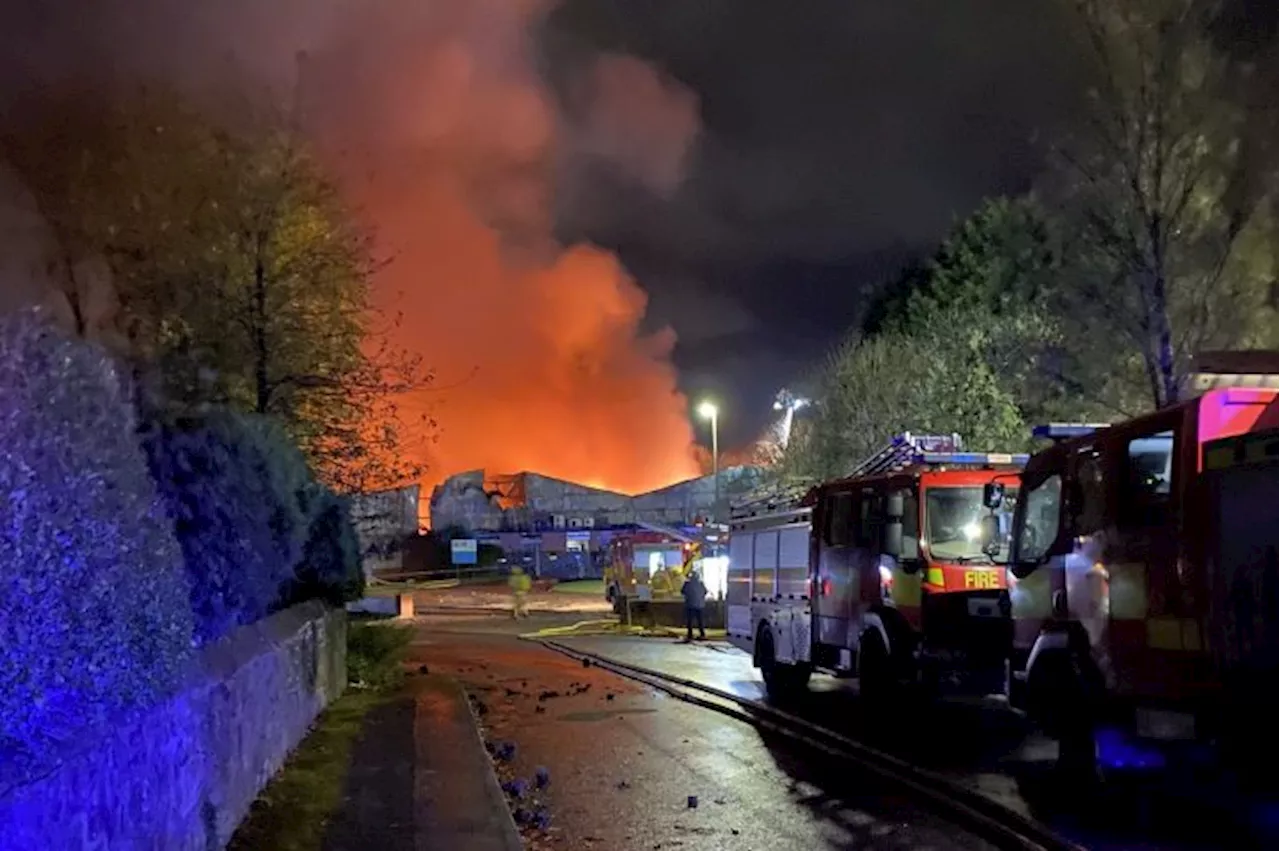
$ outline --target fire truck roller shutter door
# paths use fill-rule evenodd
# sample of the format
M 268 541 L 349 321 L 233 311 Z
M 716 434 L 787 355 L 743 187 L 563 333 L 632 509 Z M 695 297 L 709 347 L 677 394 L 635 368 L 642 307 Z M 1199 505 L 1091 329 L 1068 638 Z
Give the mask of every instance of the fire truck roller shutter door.
M 744 530 L 735 530 L 731 535 L 729 543 L 729 557 L 726 599 L 726 630 L 730 639 L 736 639 L 743 642 L 754 642 L 754 636 L 751 612 L 752 573 L 753 565 L 753 534 Z
M 778 533 L 778 595 L 785 599 L 797 599 L 806 598 L 809 593 L 809 529 L 807 525 L 780 529 Z
M 774 599 L 778 592 L 777 579 L 778 553 L 779 536 L 776 530 L 756 532 L 754 538 L 754 563 L 752 596 L 757 599 L 764 600 Z

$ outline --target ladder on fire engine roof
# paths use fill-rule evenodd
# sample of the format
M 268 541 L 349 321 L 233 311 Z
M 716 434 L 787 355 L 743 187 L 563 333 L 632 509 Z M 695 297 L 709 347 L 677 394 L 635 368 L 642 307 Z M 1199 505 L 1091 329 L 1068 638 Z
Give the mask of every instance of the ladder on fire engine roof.
M 811 488 L 807 485 L 784 486 L 763 495 L 757 495 L 745 501 L 731 505 L 730 513 L 732 521 L 768 515 L 796 508 Z
M 848 478 L 856 478 L 894 472 L 921 465 L 974 465 L 983 466 L 1006 465 L 1024 466 L 1030 457 L 1026 454 L 967 452 L 962 451 L 962 440 L 958 434 L 944 435 L 915 435 L 909 432 L 896 436 L 884 447 L 853 468 Z

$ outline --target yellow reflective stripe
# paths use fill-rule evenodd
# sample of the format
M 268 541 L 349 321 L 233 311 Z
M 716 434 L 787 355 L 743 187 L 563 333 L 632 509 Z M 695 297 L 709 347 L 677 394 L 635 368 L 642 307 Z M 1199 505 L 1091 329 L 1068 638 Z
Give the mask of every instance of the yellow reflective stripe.
M 944 571 L 939 567 L 929 567 L 926 572 L 926 580 L 928 584 L 941 586 L 945 584 L 945 580 Z
M 1111 618 L 1117 620 L 1141 620 L 1146 618 L 1148 608 L 1146 566 L 1141 563 L 1119 563 L 1106 566 L 1109 573 L 1109 597 Z
M 1280 455 L 1277 438 L 1274 432 L 1258 432 L 1240 436 L 1234 439 L 1226 439 L 1209 444 L 1205 450 L 1204 461 L 1206 470 L 1219 470 L 1239 465 L 1250 464 L 1276 460 Z
M 1207 449 L 1205 455 L 1205 468 L 1208 470 L 1216 470 L 1226 468 L 1234 464 L 1235 451 L 1233 446 L 1215 446 Z
M 1184 618 L 1153 618 L 1146 621 L 1147 641 L 1148 646 L 1154 649 L 1185 651 L 1198 651 L 1202 649 L 1200 627 L 1197 620 Z
M 893 583 L 891 589 L 891 598 L 895 604 L 905 607 L 920 607 L 922 599 L 922 586 L 920 574 L 909 575 L 896 568 L 893 572 Z

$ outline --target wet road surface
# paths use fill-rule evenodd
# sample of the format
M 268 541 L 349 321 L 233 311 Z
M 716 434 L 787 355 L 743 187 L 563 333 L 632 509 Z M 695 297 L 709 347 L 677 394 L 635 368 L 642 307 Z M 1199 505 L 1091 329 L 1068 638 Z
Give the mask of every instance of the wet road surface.
M 1063 784 L 1054 770 L 1056 744 L 1034 733 L 998 699 L 966 699 L 895 706 L 892 716 L 871 716 L 858 701 L 856 683 L 815 674 L 808 691 L 783 707 L 791 712 L 941 774 L 982 793 L 1009 808 L 1042 821 L 1069 838 L 1095 849 L 1276 848 L 1275 803 L 1245 802 L 1215 779 L 1210 785 L 1184 777 L 1133 772 L 1109 772 L 1105 784 L 1093 789 Z M 763 684 L 748 655 L 722 642 L 684 644 L 678 641 L 607 636 L 556 638 L 567 646 L 709 685 L 747 698 L 765 699 Z
M 533 814 L 544 808 L 550 818 L 547 830 L 525 829 L 527 847 L 648 851 L 747 851 L 862 848 L 909 849 L 988 848 L 983 841 L 924 810 L 877 779 L 787 740 L 766 737 L 751 726 L 685 703 L 515 637 L 515 631 L 547 623 L 547 616 L 518 624 L 499 618 L 451 616 L 419 619 L 419 634 L 411 650 L 414 663 L 458 678 L 476 698 L 486 738 L 494 744 L 515 743 L 511 762 L 498 761 L 501 780 L 526 779 L 531 790 L 516 805 Z M 549 769 L 550 784 L 536 792 L 535 773 L 539 766 Z

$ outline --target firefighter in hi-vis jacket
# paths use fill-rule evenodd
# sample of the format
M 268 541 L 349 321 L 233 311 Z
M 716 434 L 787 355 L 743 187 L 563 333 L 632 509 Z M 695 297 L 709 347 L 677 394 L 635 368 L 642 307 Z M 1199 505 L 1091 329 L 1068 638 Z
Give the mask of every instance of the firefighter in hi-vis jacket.
M 509 580 L 509 586 L 513 595 L 513 608 L 512 613 L 513 619 L 528 616 L 526 597 L 531 588 L 531 579 L 518 565 L 512 568 Z

